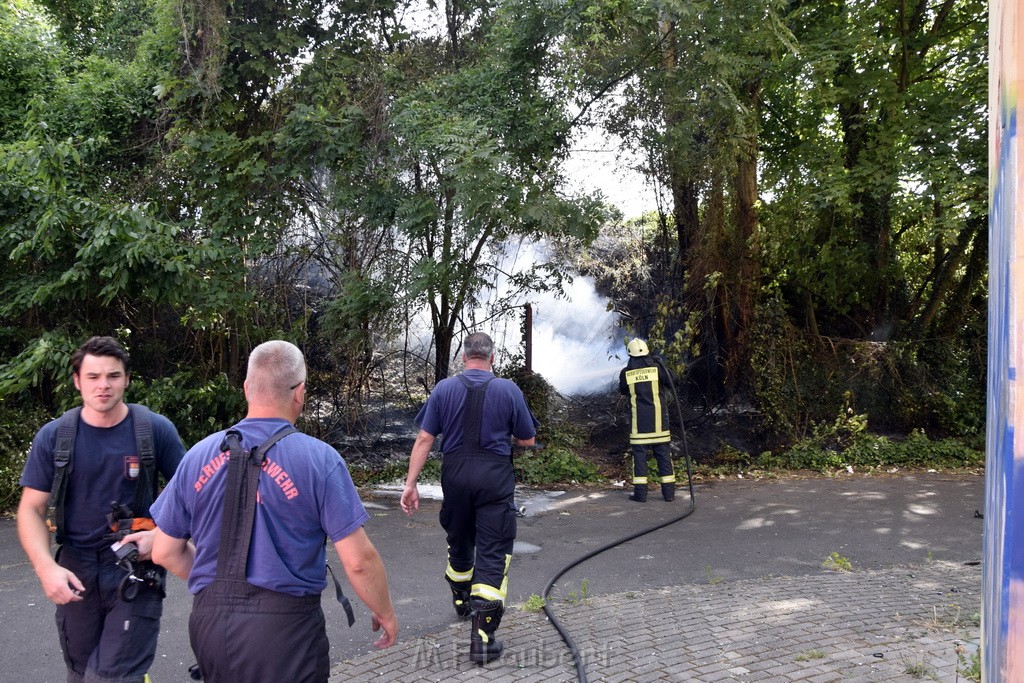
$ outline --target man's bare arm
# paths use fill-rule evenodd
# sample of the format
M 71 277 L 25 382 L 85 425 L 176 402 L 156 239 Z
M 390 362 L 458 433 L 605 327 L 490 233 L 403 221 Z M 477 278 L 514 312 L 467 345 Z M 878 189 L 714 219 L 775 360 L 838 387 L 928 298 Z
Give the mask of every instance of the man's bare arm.
M 371 627 L 375 631 L 383 628 L 383 633 L 374 644 L 377 648 L 388 648 L 396 642 L 399 626 L 391 600 L 386 572 L 381 557 L 361 526 L 357 531 L 336 542 L 334 545 L 350 583 L 358 596 L 370 610 L 372 615 Z
M 181 579 L 187 581 L 195 560 L 195 549 L 192 543 L 184 539 L 179 539 L 168 535 L 161 530 L 157 528 L 153 537 L 152 552 L 153 561 L 163 566 Z
M 45 521 L 50 493 L 25 487 L 23 490 L 17 514 L 17 527 L 19 539 L 26 555 L 40 581 L 46 597 L 56 604 L 65 604 L 84 599 L 79 595 L 86 589 L 74 573 L 60 566 L 53 558 L 50 547 L 50 531 Z

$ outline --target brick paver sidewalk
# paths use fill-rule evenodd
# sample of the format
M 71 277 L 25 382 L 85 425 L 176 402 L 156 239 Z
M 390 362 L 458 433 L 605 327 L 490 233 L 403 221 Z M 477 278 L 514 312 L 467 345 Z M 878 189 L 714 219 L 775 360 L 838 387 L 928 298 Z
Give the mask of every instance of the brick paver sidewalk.
M 981 567 L 935 561 L 921 566 L 776 578 L 681 586 L 600 596 L 573 603 L 555 599 L 554 610 L 585 658 L 588 680 L 613 683 L 620 681 L 756 681 L 777 683 L 851 681 L 967 681 L 962 673 L 978 644 L 981 597 Z M 507 647 L 503 657 L 481 669 L 467 660 L 469 623 L 459 622 L 440 632 L 402 642 L 393 647 L 334 666 L 331 681 L 522 681 L 527 682 L 576 681 L 575 664 L 566 646 L 543 614 L 510 607 L 497 634 Z

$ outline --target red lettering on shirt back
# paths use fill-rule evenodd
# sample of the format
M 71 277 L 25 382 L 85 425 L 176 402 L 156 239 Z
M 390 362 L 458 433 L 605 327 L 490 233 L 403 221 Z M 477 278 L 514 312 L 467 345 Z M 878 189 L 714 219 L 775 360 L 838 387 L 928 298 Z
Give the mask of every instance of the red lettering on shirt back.
M 262 463 L 262 470 L 274 481 L 284 494 L 287 500 L 291 500 L 299 495 L 299 491 L 286 471 L 278 463 L 268 458 Z
M 194 483 L 194 489 L 198 494 L 206 484 L 221 467 L 226 462 L 229 460 L 227 451 L 217 455 L 201 468 L 199 476 Z

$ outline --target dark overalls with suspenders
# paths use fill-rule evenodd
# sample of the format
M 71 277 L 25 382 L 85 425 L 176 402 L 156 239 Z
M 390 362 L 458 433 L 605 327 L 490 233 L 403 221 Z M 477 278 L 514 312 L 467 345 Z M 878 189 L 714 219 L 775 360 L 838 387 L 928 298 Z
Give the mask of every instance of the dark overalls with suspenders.
M 461 447 L 454 451 L 444 453 L 441 480 L 444 499 L 440 514 L 440 521 L 447 534 L 449 566 L 457 572 L 472 573 L 471 596 L 485 600 L 504 600 L 507 588 L 507 572 L 516 534 L 516 518 L 514 500 L 514 476 L 511 458 L 481 449 L 480 444 L 485 393 L 492 377 L 474 386 L 463 375 L 457 375 L 467 389 L 463 412 L 463 437 Z
M 255 515 L 257 487 L 264 456 L 277 441 L 298 430 L 286 427 L 249 453 L 241 449 L 238 431 L 229 431 L 221 448 L 231 453 L 224 497 L 216 576 L 213 582 L 194 597 L 190 622 L 190 641 L 199 661 L 203 680 L 209 683 L 268 680 L 295 682 L 327 681 L 330 671 L 329 646 L 320 594 L 298 597 L 254 586 L 246 581 L 246 569 Z M 335 583 L 351 626 L 354 620 L 351 608 Z

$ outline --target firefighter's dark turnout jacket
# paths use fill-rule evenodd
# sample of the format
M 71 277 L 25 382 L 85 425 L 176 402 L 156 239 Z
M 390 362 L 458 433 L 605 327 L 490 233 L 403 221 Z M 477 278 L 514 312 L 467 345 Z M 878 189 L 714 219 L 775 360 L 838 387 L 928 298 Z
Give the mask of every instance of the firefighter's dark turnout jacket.
M 630 397 L 631 422 L 630 443 L 636 445 L 649 445 L 667 443 L 671 438 L 669 427 L 667 404 L 667 395 L 670 390 L 671 377 L 650 355 L 630 358 L 625 368 L 620 373 L 619 392 Z

